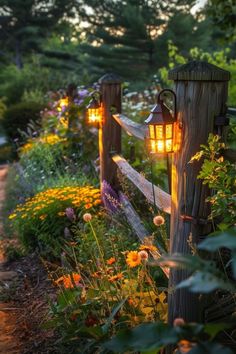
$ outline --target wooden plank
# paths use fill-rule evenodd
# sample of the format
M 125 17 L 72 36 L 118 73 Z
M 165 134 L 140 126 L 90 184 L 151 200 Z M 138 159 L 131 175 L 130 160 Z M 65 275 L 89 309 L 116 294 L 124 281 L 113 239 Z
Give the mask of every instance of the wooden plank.
M 228 107 L 227 113 L 233 116 L 236 116 L 236 108 L 230 107 Z
M 119 192 L 119 195 L 120 201 L 122 205 L 122 210 L 123 210 L 125 215 L 126 215 L 127 220 L 131 226 L 133 230 L 136 234 L 141 242 L 143 242 L 145 237 L 148 237 L 150 234 L 145 228 L 138 215 L 132 206 L 130 202 L 126 196 L 121 192 Z
M 115 155 L 112 159 L 117 165 L 123 174 L 141 191 L 150 203 L 154 204 L 154 200 L 153 193 L 152 183 L 147 180 L 140 174 L 134 169 L 132 167 L 124 158 L 119 155 Z M 158 187 L 154 185 L 154 191 L 156 206 L 161 210 L 169 214 L 171 213 L 171 196 L 167 193 Z
M 143 224 L 137 213 L 132 206 L 129 200 L 125 195 L 124 193 L 120 192 L 119 191 L 119 196 L 123 211 L 127 219 L 127 220 L 131 227 L 142 243 L 144 242 L 145 238 L 149 238 L 150 234 L 146 229 Z M 152 257 L 156 260 L 160 258 L 161 254 L 157 251 L 153 251 L 155 252 L 151 252 Z M 169 277 L 169 268 L 160 266 L 167 278 Z
M 145 138 L 147 128 L 146 125 L 137 123 L 129 119 L 129 118 L 122 114 L 117 114 L 113 115 L 113 117 L 118 124 L 125 130 L 128 135 L 133 136 L 141 140 L 144 140 Z

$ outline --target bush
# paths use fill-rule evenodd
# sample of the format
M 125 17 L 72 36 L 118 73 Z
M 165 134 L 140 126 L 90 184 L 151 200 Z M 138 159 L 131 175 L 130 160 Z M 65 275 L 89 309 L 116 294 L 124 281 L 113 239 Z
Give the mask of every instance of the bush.
M 81 187 L 77 186 L 64 186 L 66 187 L 51 188 L 36 194 L 34 197 L 26 199 L 26 202 L 18 205 L 9 218 L 12 222 L 24 246 L 29 250 L 39 248 L 41 252 L 51 258 L 52 256 L 57 257 L 61 255 L 64 236 L 64 229 L 69 221 L 75 220 L 77 214 L 86 211 L 84 210 L 92 209 L 101 203 L 100 198 L 100 191 L 90 186 Z
M 12 139 L 19 138 L 20 134 L 19 130 L 26 130 L 28 124 L 31 120 L 36 121 L 40 119 L 40 111 L 44 108 L 42 104 L 34 102 L 25 102 L 17 104 L 11 106 L 4 112 L 2 124 L 7 135 Z

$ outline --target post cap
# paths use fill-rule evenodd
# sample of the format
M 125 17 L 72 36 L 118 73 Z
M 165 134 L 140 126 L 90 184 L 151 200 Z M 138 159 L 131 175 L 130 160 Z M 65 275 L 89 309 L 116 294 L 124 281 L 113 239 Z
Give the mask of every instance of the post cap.
M 122 83 L 122 82 L 121 78 L 117 75 L 113 73 L 108 73 L 104 75 L 99 79 L 99 84 L 105 84 L 103 83 L 110 84 L 118 84 Z
M 179 81 L 230 81 L 230 72 L 220 68 L 214 65 L 204 61 L 198 61 L 194 60 L 196 61 L 191 61 L 186 64 L 177 67 L 169 71 L 168 75 L 168 79 Z

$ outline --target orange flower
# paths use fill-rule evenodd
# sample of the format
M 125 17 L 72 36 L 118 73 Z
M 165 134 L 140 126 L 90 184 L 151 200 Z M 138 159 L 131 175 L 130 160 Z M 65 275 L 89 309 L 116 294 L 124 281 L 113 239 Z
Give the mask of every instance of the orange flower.
M 87 203 L 86 205 L 85 203 L 85 209 L 89 209 L 92 208 L 93 205 L 91 203 Z
M 73 288 L 74 288 L 74 285 L 78 286 L 79 282 L 81 279 L 81 278 L 80 274 L 76 273 L 71 273 L 73 274 L 64 275 L 56 280 L 55 283 L 56 285 L 60 285 L 60 283 L 63 283 L 64 287 L 68 289 Z
M 116 259 L 113 257 L 112 257 L 105 262 L 109 265 L 111 265 L 116 262 Z
M 155 245 L 150 245 L 144 244 L 142 246 L 141 244 L 139 248 L 142 252 L 142 250 L 147 251 L 157 251 L 157 247 L 153 246 Z
M 141 263 L 141 258 L 138 252 L 136 251 L 130 251 L 127 255 L 126 262 L 131 268 L 134 267 L 135 267 Z
M 115 275 L 108 278 L 110 279 L 107 279 L 111 282 L 114 282 L 123 278 L 123 274 L 121 273 L 119 273 Z

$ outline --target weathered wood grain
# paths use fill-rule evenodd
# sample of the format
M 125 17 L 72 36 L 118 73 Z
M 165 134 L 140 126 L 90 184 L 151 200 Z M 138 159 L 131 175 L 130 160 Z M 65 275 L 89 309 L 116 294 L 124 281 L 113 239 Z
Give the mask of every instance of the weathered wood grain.
M 115 155 L 112 159 L 116 164 L 124 175 L 141 191 L 150 203 L 154 204 L 154 200 L 152 187 L 152 183 L 145 179 L 145 177 L 140 174 L 134 169 L 132 167 L 124 158 L 119 155 Z M 169 214 L 171 213 L 171 199 L 170 195 L 158 187 L 154 185 L 154 190 L 156 205 L 159 209 Z
M 102 107 L 103 115 L 102 122 L 99 129 L 99 144 L 100 166 L 100 183 L 102 184 L 103 180 L 106 180 L 114 189 L 118 189 L 119 182 L 117 176 L 117 167 L 114 163 L 110 155 L 115 152 L 120 154 L 121 150 L 121 128 L 119 124 L 113 119 L 111 111 L 115 108 L 117 112 L 121 113 L 121 81 L 116 75 L 108 74 L 102 77 L 99 81 L 100 85 L 100 89 L 102 100 Z
M 136 211 L 135 211 L 127 197 L 121 192 L 119 192 L 120 201 L 122 205 L 122 208 L 128 222 L 137 236 L 138 236 L 139 240 L 143 243 L 145 239 L 146 238 L 150 236 L 150 234 L 146 229 L 143 224 Z M 154 260 L 160 259 L 161 255 L 158 251 L 157 251 L 152 251 L 151 254 Z M 160 266 L 166 276 L 169 277 L 169 269 L 165 267 Z
M 145 138 L 147 127 L 146 125 L 137 123 L 133 121 L 124 115 L 122 114 L 114 114 L 113 117 L 118 124 L 125 130 L 128 135 L 135 137 L 141 140 L 144 140 Z
M 172 166 L 172 188 L 171 217 L 170 245 L 172 254 L 177 253 L 187 254 L 191 253 L 188 240 L 191 234 L 193 243 L 198 243 L 200 236 L 208 234 L 211 230 L 211 225 L 208 223 L 202 225 L 195 223 L 183 218 L 183 214 L 193 217 L 195 220 L 202 219 L 207 219 L 210 211 L 209 204 L 205 202 L 206 198 L 210 193 L 208 188 L 202 184 L 201 180 L 197 179 L 197 176 L 201 167 L 201 163 L 197 162 L 193 164 L 188 163 L 193 155 L 200 150 L 200 144 L 206 144 L 210 132 L 214 131 L 214 117 L 226 113 L 227 89 L 230 73 L 207 63 L 197 62 L 192 62 L 170 71 L 169 78 L 175 80 L 175 90 L 177 97 L 177 111 L 178 119 L 183 122 L 181 149 L 173 155 Z M 187 289 L 179 289 L 169 295 L 169 321 L 171 324 L 176 317 L 181 317 L 188 321 L 197 321 L 201 320 L 200 302 L 198 296 L 187 291 Z M 181 281 L 185 279 L 189 276 L 188 270 L 176 270 L 172 269 L 170 273 L 169 287 L 173 288 Z

